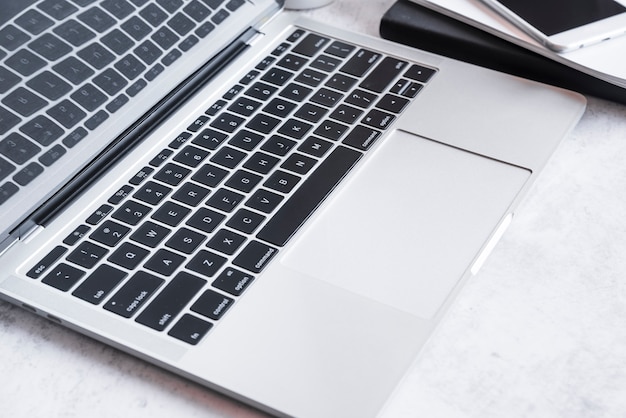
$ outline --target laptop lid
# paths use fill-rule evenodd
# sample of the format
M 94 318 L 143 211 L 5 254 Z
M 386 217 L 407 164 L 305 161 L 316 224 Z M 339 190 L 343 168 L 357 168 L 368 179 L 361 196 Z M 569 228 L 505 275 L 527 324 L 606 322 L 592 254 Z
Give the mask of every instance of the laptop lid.
M 159 119 L 195 90 L 193 76 L 208 78 L 226 57 L 236 54 L 245 46 L 238 38 L 245 38 L 247 30 L 266 21 L 280 9 L 281 1 L 265 0 L 253 2 L 229 1 L 184 2 L 180 0 L 166 0 L 157 2 L 133 1 L 73 1 L 57 0 L 31 1 L 1 0 L 0 35 L 0 174 L 0 251 L 28 232 L 32 224 L 18 225 L 50 198 L 108 147 L 125 137 L 137 136 L 136 127 L 144 120 L 142 131 L 157 125 Z

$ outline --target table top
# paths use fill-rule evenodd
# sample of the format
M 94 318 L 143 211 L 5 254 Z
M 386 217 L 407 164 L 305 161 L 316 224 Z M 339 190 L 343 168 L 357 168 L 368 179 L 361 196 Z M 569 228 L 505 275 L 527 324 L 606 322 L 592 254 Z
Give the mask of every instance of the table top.
M 622 416 L 626 410 L 626 329 L 622 319 L 626 317 L 626 124 L 626 107 L 589 97 L 588 108 L 576 129 L 566 138 L 525 200 L 512 224 L 480 272 L 468 282 L 394 396 L 385 415 L 391 417 L 597 417 Z M 103 417 L 124 415 L 135 417 L 258 417 L 262 414 L 216 393 L 0 301 L 0 417 Z M 377 36 L 380 18 L 394 0 L 363 0 L 336 0 L 331 6 L 302 13 L 343 27 Z

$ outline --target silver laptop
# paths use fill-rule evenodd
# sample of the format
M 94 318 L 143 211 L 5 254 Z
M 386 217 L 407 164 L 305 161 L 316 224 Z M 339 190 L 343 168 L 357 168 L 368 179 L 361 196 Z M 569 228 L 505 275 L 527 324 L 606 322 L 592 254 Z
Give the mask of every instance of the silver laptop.
M 271 0 L 54 0 L 32 1 L 1 0 L 0 44 L 0 295 L 8 301 L 272 414 L 303 417 L 348 416 L 377 416 L 466 279 L 477 273 L 545 163 L 582 114 L 585 101 L 578 95 L 281 13 L 281 3 Z

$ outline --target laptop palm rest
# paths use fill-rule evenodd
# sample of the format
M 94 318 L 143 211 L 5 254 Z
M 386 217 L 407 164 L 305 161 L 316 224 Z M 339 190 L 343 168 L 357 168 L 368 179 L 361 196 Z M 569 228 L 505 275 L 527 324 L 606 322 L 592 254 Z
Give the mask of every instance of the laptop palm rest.
M 432 318 L 507 213 L 513 201 L 531 174 L 528 170 L 497 161 L 401 131 L 396 131 L 357 169 L 358 173 L 344 182 L 343 187 L 309 224 L 280 262 L 288 267 L 360 295 L 425 319 Z M 370 239 L 363 241 L 364 230 Z

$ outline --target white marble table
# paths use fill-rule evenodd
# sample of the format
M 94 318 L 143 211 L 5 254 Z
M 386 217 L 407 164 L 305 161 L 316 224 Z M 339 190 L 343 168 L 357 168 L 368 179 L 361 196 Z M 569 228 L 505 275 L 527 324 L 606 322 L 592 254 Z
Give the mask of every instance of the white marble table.
M 626 107 L 590 98 L 588 109 L 576 130 L 566 139 L 533 189 L 510 228 L 478 276 L 470 280 L 392 400 L 386 417 L 569 417 L 616 417 L 626 415 L 626 162 Z M 0 417 L 257 417 L 260 413 L 143 362 L 0 301 Z M 337 0 L 332 5 L 306 14 L 361 32 L 377 35 L 379 19 L 394 0 Z

